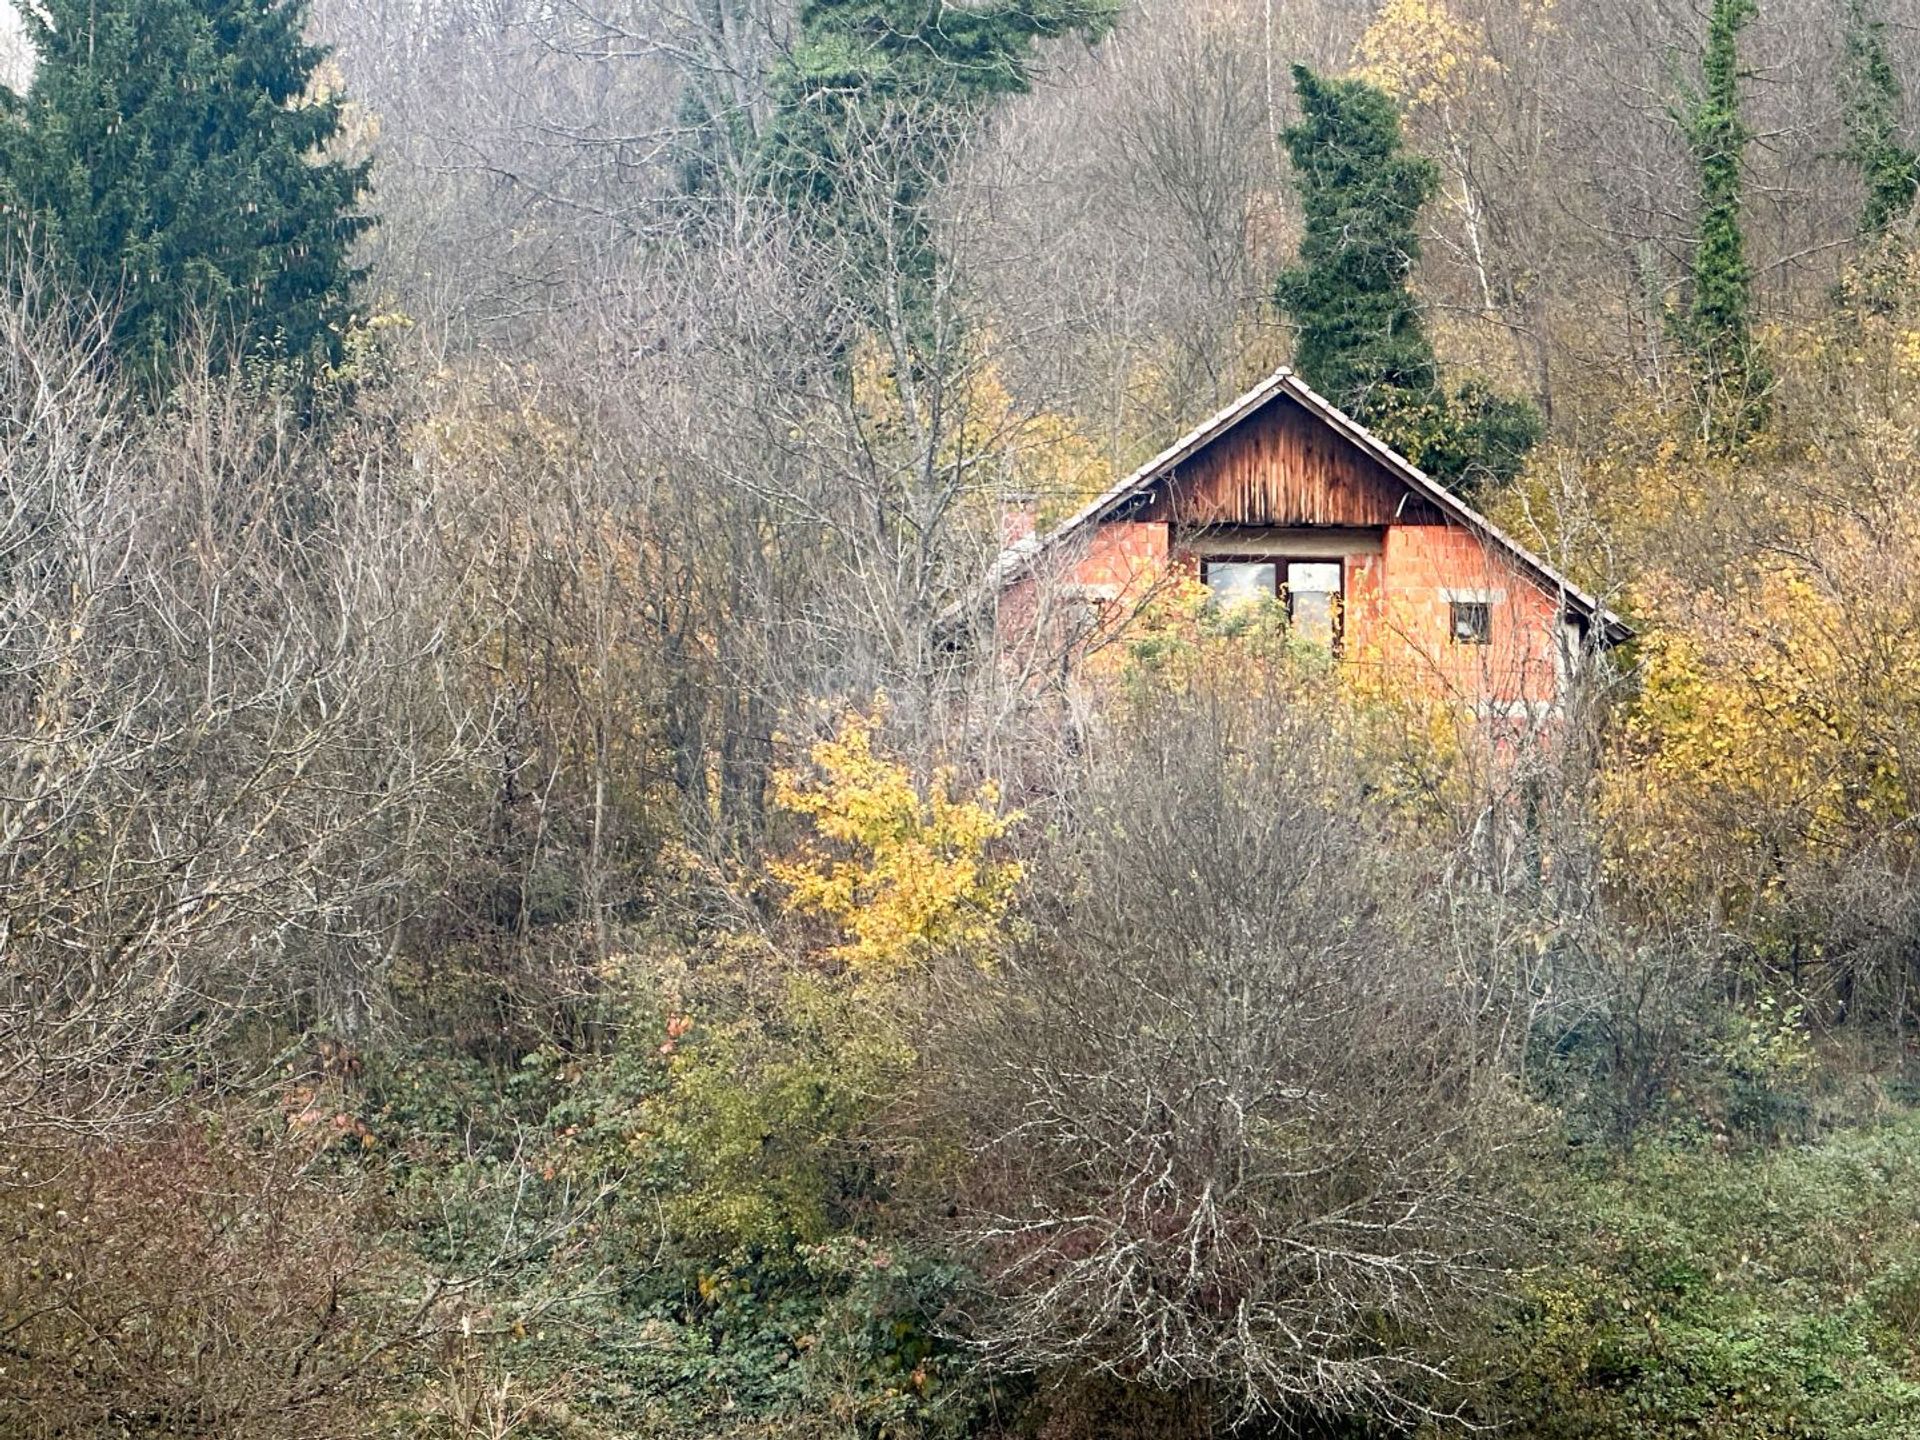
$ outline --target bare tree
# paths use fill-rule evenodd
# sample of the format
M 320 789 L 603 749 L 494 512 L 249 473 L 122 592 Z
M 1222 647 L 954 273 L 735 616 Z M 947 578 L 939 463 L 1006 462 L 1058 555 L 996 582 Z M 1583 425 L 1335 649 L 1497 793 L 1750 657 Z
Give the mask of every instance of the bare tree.
M 402 927 L 446 854 L 436 802 L 465 770 L 479 733 L 462 690 L 453 586 L 438 584 L 433 502 L 372 455 L 340 464 L 235 381 L 190 385 L 164 414 L 132 411 L 106 381 L 98 329 L 38 317 L 32 293 L 0 312 L 7 359 L 0 366 L 0 467 L 9 479 L 0 516 L 0 884 L 9 899 L 0 922 L 0 1085 L 8 1134 L 40 1124 L 99 1126 L 163 1092 L 165 1073 L 210 1058 L 213 1044 L 271 999 L 279 1013 L 350 1036 L 372 1023 Z
M 991 972 L 966 971 L 935 1043 L 931 1094 L 952 1096 L 973 1156 L 957 1235 L 993 1293 L 971 1332 L 992 1358 L 1017 1368 L 1104 1373 L 1153 1388 L 1214 1394 L 1233 1416 L 1375 1409 L 1406 1415 L 1445 1407 L 1449 1316 L 1484 1284 L 1500 1231 L 1486 1192 L 1487 1165 L 1513 1121 L 1500 1068 L 1487 1063 L 1488 1036 L 1439 936 L 1417 872 L 1398 866 L 1315 706 L 1254 682 L 1252 696 L 1212 683 L 1110 720 L 1054 824 L 1064 833 L 1032 878 L 1039 909 L 1031 936 Z

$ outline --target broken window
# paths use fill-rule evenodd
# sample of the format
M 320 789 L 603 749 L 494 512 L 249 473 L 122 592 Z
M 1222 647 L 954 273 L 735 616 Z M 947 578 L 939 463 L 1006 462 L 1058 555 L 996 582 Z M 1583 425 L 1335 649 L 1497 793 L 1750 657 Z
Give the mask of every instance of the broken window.
M 1342 565 L 1340 561 L 1292 562 L 1287 565 L 1285 591 L 1292 631 L 1296 637 L 1332 649 L 1339 637 L 1339 602 L 1342 590 Z
M 1466 645 L 1485 645 L 1491 642 L 1491 604 L 1483 600 L 1452 600 L 1450 604 L 1450 634 L 1454 643 Z
M 1278 565 L 1268 561 L 1207 560 L 1203 568 L 1203 580 L 1212 593 L 1212 600 L 1221 606 L 1236 605 L 1259 599 L 1273 599 L 1278 593 Z

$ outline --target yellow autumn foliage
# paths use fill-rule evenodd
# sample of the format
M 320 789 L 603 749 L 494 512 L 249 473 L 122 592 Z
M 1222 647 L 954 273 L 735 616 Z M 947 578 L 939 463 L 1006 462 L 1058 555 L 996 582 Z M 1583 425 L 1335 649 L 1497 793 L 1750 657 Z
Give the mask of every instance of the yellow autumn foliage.
M 812 835 L 795 856 L 770 862 L 770 874 L 787 889 L 787 905 L 792 912 L 831 921 L 842 937 L 829 954 L 864 978 L 887 978 L 946 948 L 983 949 L 990 944 L 1024 874 L 1020 862 L 993 853 L 1020 816 L 1001 812 L 998 788 L 988 781 L 964 796 L 950 767 L 938 769 L 922 787 L 905 764 L 876 750 L 876 739 L 886 711 L 882 700 L 868 712 L 849 712 L 833 735 L 811 746 L 806 767 L 784 767 L 775 774 L 775 801 L 782 810 L 811 821 Z
M 1819 907 L 1860 855 L 1897 869 L 1920 859 L 1909 832 L 1920 809 L 1920 647 L 1920 488 L 1920 275 L 1909 266 L 1866 305 L 1839 308 L 1822 326 L 1773 343 L 1781 385 L 1774 431 L 1739 459 L 1706 456 L 1677 429 L 1661 437 L 1657 415 L 1627 417 L 1609 450 L 1586 457 L 1583 501 L 1618 570 L 1640 577 L 1629 600 L 1642 636 L 1636 648 L 1637 693 L 1623 715 L 1602 787 L 1616 881 L 1677 914 L 1705 912 L 1762 939 L 1791 929 L 1796 907 Z
M 1431 106 L 1461 97 L 1476 74 L 1498 72 L 1499 66 L 1469 26 L 1442 0 L 1386 0 L 1358 43 L 1355 76 L 1386 91 L 1409 107 Z
M 1888 553 L 1878 545 L 1844 570 L 1785 557 L 1769 559 L 1723 593 L 1668 596 L 1656 602 L 1666 617 L 1640 646 L 1641 690 L 1624 723 L 1616 764 L 1608 769 L 1603 801 L 1621 871 L 1639 889 L 1679 902 L 1707 900 L 1721 911 L 1762 915 L 1797 872 L 1816 871 L 1874 836 L 1903 830 L 1913 817 L 1920 754 L 1920 655 L 1900 638 L 1920 616 L 1911 561 L 1920 561 L 1920 543 L 1911 550 L 1909 566 L 1868 574 Z

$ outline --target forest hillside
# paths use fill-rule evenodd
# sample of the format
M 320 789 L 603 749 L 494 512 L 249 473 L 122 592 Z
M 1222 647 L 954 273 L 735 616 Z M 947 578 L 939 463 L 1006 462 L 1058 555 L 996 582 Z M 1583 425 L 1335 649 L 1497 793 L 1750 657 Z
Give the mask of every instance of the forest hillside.
M 0 27 L 0 1438 L 791 1440 L 1278 1440 L 1901 1440 L 1920 1429 L 1920 183 L 1920 0 L 15 0 Z M 1310 644 L 1275 605 L 1231 609 L 1169 584 L 1068 666 L 1010 667 L 968 623 L 1005 540 L 1058 521 L 1283 364 L 1619 618 L 1539 726 L 1497 737 L 1479 709 Z

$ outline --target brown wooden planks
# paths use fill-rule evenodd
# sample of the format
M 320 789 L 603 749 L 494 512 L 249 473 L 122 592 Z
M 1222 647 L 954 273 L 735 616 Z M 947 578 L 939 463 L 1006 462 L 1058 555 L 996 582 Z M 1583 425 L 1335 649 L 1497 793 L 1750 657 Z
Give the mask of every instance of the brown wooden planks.
M 1441 518 L 1432 506 L 1291 399 L 1281 396 L 1180 464 L 1140 518 L 1173 520 L 1183 526 L 1373 526 L 1437 523 Z

